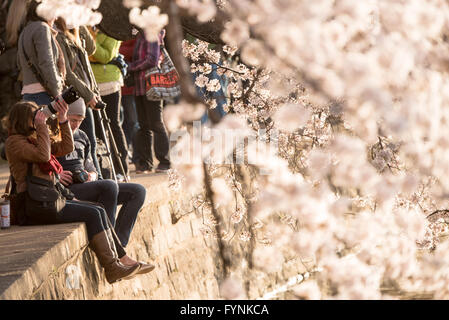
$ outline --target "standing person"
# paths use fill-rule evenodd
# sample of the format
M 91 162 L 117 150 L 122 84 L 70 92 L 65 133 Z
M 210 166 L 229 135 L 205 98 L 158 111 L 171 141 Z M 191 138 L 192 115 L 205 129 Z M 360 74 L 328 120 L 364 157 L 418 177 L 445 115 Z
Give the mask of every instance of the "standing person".
M 121 246 L 126 247 L 127 245 L 138 214 L 144 203 L 146 192 L 145 188 L 141 184 L 127 183 L 117 183 L 112 180 L 97 180 L 97 173 L 92 161 L 90 149 L 90 143 L 85 133 L 80 129 L 80 125 L 85 118 L 85 106 L 81 103 L 75 103 L 70 106 L 68 113 L 68 118 L 74 137 L 75 150 L 65 156 L 58 158 L 63 168 L 63 170 L 60 175 L 62 183 L 72 191 L 77 199 L 84 201 L 89 201 L 99 203 L 104 207 L 120 242 Z M 151 264 L 141 263 L 141 268 L 139 274 L 145 273 L 153 270 L 155 266 Z M 126 255 L 119 260 L 124 264 L 132 265 L 137 262 Z M 121 208 L 116 218 L 117 205 L 121 205 Z
M 123 118 L 123 122 L 122 126 L 127 142 L 129 150 L 133 149 L 133 153 L 131 156 L 132 162 L 135 162 L 134 152 L 135 148 L 133 141 L 136 134 L 139 128 L 137 117 L 136 107 L 134 93 L 134 87 L 129 87 L 125 84 L 122 88 L 122 96 Z M 125 62 L 129 64 L 132 61 L 134 48 L 135 47 L 136 39 L 125 41 L 121 44 L 119 52 L 124 56 Z
M 166 128 L 162 118 L 163 101 L 150 101 L 146 99 L 146 88 L 145 71 L 158 65 L 161 55 L 161 47 L 166 31 L 162 31 L 159 36 L 159 40 L 151 43 L 147 41 L 143 32 L 140 32 L 137 38 L 133 56 L 133 61 L 129 64 L 128 71 L 133 73 L 135 85 L 135 97 L 138 120 L 140 128 L 136 135 L 136 148 L 135 152 L 136 164 L 136 173 L 144 173 L 153 170 L 152 140 L 154 132 L 154 151 L 159 163 L 156 172 L 166 172 L 171 166 L 169 158 L 169 141 Z
M 39 3 L 34 0 L 29 5 L 26 20 L 26 25 L 20 35 L 18 42 L 18 64 L 22 73 L 23 81 L 22 95 L 24 100 L 36 102 L 39 105 L 47 105 L 56 97 L 62 93 L 66 71 L 64 57 L 60 47 L 56 40 L 57 31 L 52 28 L 54 20 L 47 21 L 37 15 L 36 9 Z
M 86 27 L 82 26 L 80 27 L 68 28 L 63 18 L 59 18 L 54 22 L 59 32 L 56 38 L 63 52 L 66 64 L 66 84 L 72 85 L 79 94 L 83 102 L 88 107 L 86 111 L 86 118 L 83 122 L 82 128 L 89 138 L 91 149 L 92 159 L 98 173 L 98 178 L 102 179 L 100 166 L 96 154 L 96 136 L 94 118 L 92 109 L 95 109 L 97 104 L 100 99 L 100 93 L 87 56 L 94 54 L 96 49 L 95 42 Z
M 109 63 L 118 56 L 121 42 L 108 36 L 101 32 L 93 32 L 96 39 L 96 51 L 91 57 L 91 66 L 97 82 L 101 96 L 101 100 L 107 104 L 106 109 L 106 113 L 111 122 L 112 133 L 116 143 L 119 152 L 121 156 L 121 162 L 125 171 L 125 175 L 129 176 L 128 159 L 128 150 L 124 133 L 120 123 L 121 88 L 123 84 L 123 79 L 121 71 L 117 65 Z M 114 157 L 114 165 L 116 172 L 120 172 L 119 160 Z M 119 181 L 123 181 L 124 177 L 118 175 Z
M 13 0 L 10 5 L 8 11 L 6 18 L 6 26 L 5 24 L 6 32 L 6 43 L 9 48 L 17 46 L 18 39 L 21 32 L 26 23 L 26 18 L 28 10 L 28 6 L 29 0 Z
M 53 214 L 38 212 L 28 210 L 26 205 L 27 173 L 30 169 L 34 176 L 50 181 L 54 184 L 57 183 L 57 177 L 62 168 L 53 156 L 62 156 L 73 151 L 74 147 L 72 132 L 67 119 L 68 105 L 64 102 L 56 102 L 54 107 L 57 112 L 61 137 L 60 141 L 50 139 L 49 130 L 46 124 L 47 117 L 34 102 L 19 102 L 12 107 L 7 120 L 7 125 L 9 136 L 6 142 L 6 154 L 10 169 L 11 175 L 16 185 L 17 194 L 12 200 L 11 205 L 12 213 L 20 217 L 21 224 L 30 225 L 81 222 L 86 223 L 89 246 L 95 253 L 101 265 L 105 270 L 105 275 L 108 282 L 113 283 L 120 279 L 133 277 L 140 269 L 140 264 L 136 263 L 132 266 L 124 266 L 119 260 L 120 256 L 115 245 L 108 218 L 104 209 L 98 206 L 78 201 L 67 199 L 64 207 L 59 213 Z M 120 247 L 122 256 L 124 250 Z
M 17 60 L 17 43 L 21 32 L 25 26 L 29 0 L 19 0 L 5 1 L 3 6 L 0 10 L 0 20 L 6 21 L 5 30 L 5 38 L 6 50 L 2 55 L 0 52 L 0 88 L 3 88 L 0 91 L 0 118 L 4 118 L 7 114 L 11 106 L 22 98 L 21 89 L 22 91 L 22 84 L 19 78 L 19 70 Z M 7 139 L 7 132 L 0 128 L 0 141 L 3 142 Z M 3 37 L 3 33 L 0 29 L 0 38 Z M 0 21 L 0 26 L 4 23 Z

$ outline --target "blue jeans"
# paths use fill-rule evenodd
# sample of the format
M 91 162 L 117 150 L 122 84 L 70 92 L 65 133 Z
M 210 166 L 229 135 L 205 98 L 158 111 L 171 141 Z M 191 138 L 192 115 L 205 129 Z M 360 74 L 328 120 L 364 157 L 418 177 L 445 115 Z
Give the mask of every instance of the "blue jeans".
M 123 247 L 127 245 L 138 214 L 144 203 L 146 194 L 146 190 L 141 184 L 125 183 L 116 183 L 112 180 L 101 180 L 99 181 L 88 182 L 81 184 L 74 184 L 69 187 L 77 199 L 85 201 L 90 201 L 102 204 L 105 209 L 108 216 Z M 117 205 L 122 205 L 117 217 L 116 218 Z
M 47 105 L 51 103 L 52 99 L 50 95 L 48 93 L 44 92 L 39 92 L 41 93 L 29 94 L 24 94 L 23 96 L 23 100 L 27 101 L 31 101 L 36 103 L 38 105 Z

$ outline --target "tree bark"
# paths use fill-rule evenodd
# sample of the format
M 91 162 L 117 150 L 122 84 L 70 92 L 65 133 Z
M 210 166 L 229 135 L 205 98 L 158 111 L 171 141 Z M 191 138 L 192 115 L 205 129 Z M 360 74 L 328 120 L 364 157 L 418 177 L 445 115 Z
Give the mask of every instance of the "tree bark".
M 123 6 L 122 0 L 102 0 L 98 10 L 103 14 L 103 19 L 99 26 L 102 31 L 109 36 L 122 41 L 134 38 L 132 31 L 134 27 L 129 21 L 129 10 Z M 223 44 L 220 35 L 223 30 L 225 22 L 229 20 L 228 14 L 218 9 L 215 19 L 210 22 L 201 24 L 184 9 L 180 9 L 180 14 L 181 22 L 184 32 L 187 32 L 201 40 L 211 43 L 218 44 Z M 153 5 L 160 7 L 162 12 L 167 13 L 168 4 L 170 0 L 143 0 L 143 8 Z

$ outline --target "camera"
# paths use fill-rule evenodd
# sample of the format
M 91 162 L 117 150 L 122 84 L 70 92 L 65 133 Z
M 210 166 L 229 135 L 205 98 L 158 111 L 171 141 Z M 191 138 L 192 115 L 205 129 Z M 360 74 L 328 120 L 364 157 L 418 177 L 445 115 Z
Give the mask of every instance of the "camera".
M 86 171 L 82 170 L 76 170 L 72 172 L 72 177 L 73 183 L 83 183 L 87 181 L 88 181 L 89 177 L 88 173 Z
M 54 108 L 56 101 L 64 100 L 67 104 L 70 104 L 74 102 L 79 99 L 79 95 L 78 94 L 73 87 L 74 86 L 70 86 L 62 92 L 62 94 L 57 97 L 56 97 L 55 101 L 52 102 L 43 108 L 42 110 L 47 117 L 56 118 L 56 114 L 57 112 Z

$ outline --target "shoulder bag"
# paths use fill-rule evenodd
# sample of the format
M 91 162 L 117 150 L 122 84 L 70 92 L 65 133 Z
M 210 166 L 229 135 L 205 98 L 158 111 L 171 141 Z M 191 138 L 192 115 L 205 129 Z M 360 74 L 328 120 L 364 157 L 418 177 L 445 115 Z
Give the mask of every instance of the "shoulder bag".
M 153 67 L 145 72 L 146 94 L 147 99 L 151 101 L 157 101 L 169 99 L 173 99 L 179 96 L 181 93 L 179 82 L 179 75 L 167 51 L 164 46 L 161 46 L 161 54 L 163 58 L 160 66 Z
M 27 190 L 25 194 L 25 214 L 27 218 L 27 224 L 50 224 L 57 223 L 59 219 L 58 215 L 64 207 L 66 203 L 66 198 L 58 187 L 51 181 L 41 178 L 32 175 L 32 164 L 28 163 L 28 171 L 26 179 L 27 186 Z

